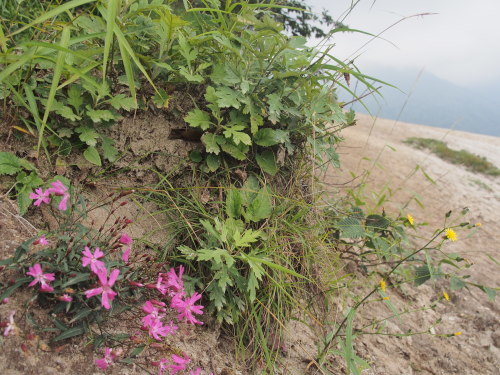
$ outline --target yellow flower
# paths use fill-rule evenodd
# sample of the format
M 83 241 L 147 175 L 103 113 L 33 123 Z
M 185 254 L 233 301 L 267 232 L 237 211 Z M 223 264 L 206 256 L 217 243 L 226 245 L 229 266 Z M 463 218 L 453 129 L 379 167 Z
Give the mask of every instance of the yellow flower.
M 385 292 L 386 290 L 386 282 L 383 280 L 381 280 L 380 283 L 380 289 Z
M 446 228 L 445 230 L 445 234 L 448 240 L 449 239 L 451 241 L 457 241 L 457 236 L 456 232 L 452 229 L 450 228 Z
M 480 227 L 482 224 L 479 222 L 475 224 L 476 227 Z
M 443 296 L 448 302 L 450 300 L 449 296 L 446 291 L 443 291 Z
M 460 332 L 456 332 L 455 331 L 454 336 L 458 336 L 462 334 L 462 332 L 458 331 Z
M 389 296 L 385 296 L 384 298 L 383 296 L 383 300 L 388 300 L 391 298 Z
M 407 214 L 407 219 L 409 223 L 409 224 L 413 226 L 414 224 L 414 220 L 412 216 L 413 215 Z

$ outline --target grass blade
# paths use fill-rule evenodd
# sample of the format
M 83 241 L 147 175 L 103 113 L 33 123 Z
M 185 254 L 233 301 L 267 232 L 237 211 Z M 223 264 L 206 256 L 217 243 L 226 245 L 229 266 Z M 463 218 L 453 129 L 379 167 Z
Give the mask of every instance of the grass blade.
M 101 6 L 99 9 L 104 18 L 106 22 L 106 33 L 104 41 L 103 62 L 102 72 L 103 76 L 103 84 L 106 78 L 106 73 L 109 56 L 111 50 L 111 46 L 113 41 L 113 37 L 116 17 L 118 10 L 120 0 L 112 0 L 107 4 L 109 4 L 108 9 L 104 10 Z
M 58 86 L 61 75 L 63 70 L 66 53 L 63 51 L 59 51 L 57 57 L 52 82 L 47 101 L 44 114 L 39 132 L 37 150 L 37 157 L 42 143 L 44 131 L 48 118 L 52 105 L 54 101 Z M 61 38 L 59 45 L 65 48 L 67 47 L 70 39 L 70 27 L 65 25 L 62 31 Z

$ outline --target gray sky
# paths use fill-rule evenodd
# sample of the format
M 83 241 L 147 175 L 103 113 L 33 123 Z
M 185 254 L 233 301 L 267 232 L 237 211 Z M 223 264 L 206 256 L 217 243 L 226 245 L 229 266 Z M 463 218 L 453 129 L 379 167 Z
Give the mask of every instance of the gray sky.
M 397 45 L 381 40 L 374 40 L 357 53 L 356 63 L 360 69 L 379 66 L 405 68 L 424 69 L 439 77 L 463 86 L 477 86 L 500 80 L 500 0 L 362 0 L 344 21 L 349 27 L 377 34 L 403 17 L 423 13 L 439 13 L 434 15 L 410 18 L 400 23 L 380 36 Z M 353 53 L 371 37 L 344 33 L 336 34 L 334 55 L 342 59 L 351 58 Z M 334 19 L 338 19 L 351 4 L 351 0 L 304 0 L 318 13 L 327 8 Z

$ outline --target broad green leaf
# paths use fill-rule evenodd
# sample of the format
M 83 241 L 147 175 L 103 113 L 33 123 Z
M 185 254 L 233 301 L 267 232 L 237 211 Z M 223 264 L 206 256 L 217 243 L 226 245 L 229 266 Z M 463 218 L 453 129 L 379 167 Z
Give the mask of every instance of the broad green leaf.
M 266 219 L 270 217 L 272 212 L 272 203 L 270 190 L 266 187 L 261 189 L 250 204 L 244 212 L 244 217 L 248 220 L 256 222 Z
M 236 159 L 242 161 L 246 159 L 246 152 L 248 152 L 248 146 L 246 145 L 241 144 L 237 146 L 231 143 L 226 143 L 220 145 L 223 151 L 231 156 Z
M 273 176 L 277 173 L 278 169 L 276 162 L 275 156 L 273 152 L 269 150 L 266 150 L 261 153 L 256 154 L 255 158 L 257 163 L 262 170 L 267 173 Z
M 340 231 L 340 237 L 343 238 L 349 238 L 347 239 L 365 237 L 365 232 L 364 228 L 361 224 L 360 220 L 354 217 L 348 217 L 339 221 L 336 226 Z
M 431 279 L 431 273 L 429 267 L 426 265 L 422 266 L 415 269 L 415 281 L 414 281 L 416 286 L 419 286 L 423 284 L 427 281 Z
M 225 207 L 227 216 L 236 219 L 240 219 L 242 212 L 242 197 L 240 191 L 233 186 L 231 186 L 227 192 L 226 201 Z
M 206 161 L 208 169 L 212 172 L 215 172 L 220 166 L 220 157 L 217 155 L 212 154 L 208 154 L 206 157 Z
M 450 286 L 451 290 L 455 291 L 464 288 L 466 285 L 464 281 L 463 281 L 459 278 L 455 276 L 452 276 L 450 280 Z
M 202 161 L 202 157 L 201 153 L 197 150 L 192 150 L 189 154 L 190 160 L 196 163 L 200 163 Z
M 233 107 L 237 109 L 240 108 L 241 104 L 239 100 L 239 96 L 240 97 L 236 91 L 226 86 L 222 86 L 215 90 L 215 94 L 217 98 L 217 104 L 222 108 Z
M 256 144 L 258 145 L 267 147 L 282 143 L 289 141 L 288 132 L 281 130 L 277 130 L 269 128 L 265 128 L 257 131 L 253 139 Z
M 102 166 L 102 162 L 99 153 L 95 147 L 89 147 L 84 151 L 83 155 L 89 162 L 98 166 Z
M 211 124 L 210 118 L 210 114 L 206 112 L 199 109 L 195 109 L 191 111 L 190 111 L 184 119 L 190 126 L 194 127 L 198 127 L 202 129 L 203 130 L 208 130 Z
M 202 135 L 201 140 L 204 145 L 205 145 L 206 151 L 208 153 L 212 153 L 217 155 L 220 153 L 220 149 L 219 145 L 217 141 L 217 137 L 215 134 L 211 133 L 206 133 Z

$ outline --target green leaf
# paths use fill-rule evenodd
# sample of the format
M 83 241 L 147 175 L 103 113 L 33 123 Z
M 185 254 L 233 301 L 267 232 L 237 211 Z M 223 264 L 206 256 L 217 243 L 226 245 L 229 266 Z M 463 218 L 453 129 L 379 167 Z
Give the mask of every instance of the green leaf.
M 59 335 L 52 340 L 55 342 L 60 341 L 66 339 L 84 334 L 85 330 L 82 325 L 77 327 L 71 328 Z
M 79 139 L 83 142 L 87 144 L 89 146 L 94 146 L 97 144 L 97 140 L 100 136 L 94 129 L 87 126 L 80 126 L 75 129 L 78 134 L 79 132 Z
M 198 74 L 193 74 L 187 70 L 188 69 L 184 66 L 181 66 L 178 71 L 188 82 L 202 83 L 204 80 L 202 75 Z
M 236 219 L 240 219 L 242 212 L 242 197 L 240 191 L 233 186 L 231 186 L 227 194 L 225 207 L 227 216 Z
M 0 295 L 0 300 L 3 300 L 4 298 L 8 298 L 12 293 L 24 284 L 29 282 L 33 279 L 29 277 L 24 277 L 26 278 L 17 279 L 15 283 L 9 287 L 4 291 Z
M 68 100 L 67 98 L 67 103 L 71 105 L 74 109 L 78 111 L 83 104 L 82 87 L 78 85 L 71 85 L 68 89 L 67 94 Z
M 67 119 L 74 122 L 74 121 L 81 120 L 81 116 L 76 115 L 73 111 L 69 106 L 64 106 L 56 110 L 56 113 Z
M 272 212 L 272 207 L 271 194 L 270 190 L 266 187 L 261 189 L 253 200 L 248 206 L 244 213 L 243 212 L 245 219 L 255 222 L 257 222 L 270 217 Z
M 137 108 L 136 100 L 132 97 L 127 97 L 123 94 L 117 94 L 107 101 L 117 110 L 123 109 L 127 111 L 131 111 L 133 109 Z
M 202 160 L 202 156 L 200 152 L 196 150 L 192 150 L 189 154 L 190 160 L 196 163 L 200 163 Z
M 368 229 L 374 232 L 377 232 L 387 228 L 389 226 L 390 222 L 388 219 L 383 216 L 375 214 L 367 215 L 365 224 L 367 228 Z
M 82 308 L 69 322 L 69 324 L 71 324 L 80 320 L 86 317 L 92 313 L 93 311 L 92 309 L 88 308 Z
M 43 182 L 38 176 L 36 172 L 32 172 L 28 175 L 24 172 L 17 174 L 16 180 L 18 184 L 16 188 L 17 192 L 17 201 L 19 209 L 20 214 L 23 215 L 25 214 L 32 201 L 29 197 L 29 195 L 36 187 L 41 186 Z
M 273 176 L 277 173 L 278 169 L 276 162 L 275 156 L 273 152 L 269 150 L 266 150 L 261 153 L 256 154 L 255 158 L 257 163 L 262 170 L 267 173 Z
M 61 288 L 65 288 L 72 285 L 79 283 L 83 281 L 87 281 L 89 278 L 90 274 L 86 273 L 81 273 L 70 279 L 61 285 Z
M 495 301 L 496 295 L 496 290 L 485 286 L 480 286 L 479 288 L 484 291 L 487 295 L 490 301 Z
M 84 151 L 83 155 L 89 162 L 98 166 L 102 166 L 102 162 L 99 153 L 95 147 L 89 147 Z
M 340 237 L 349 239 L 363 237 L 365 236 L 365 231 L 359 219 L 352 217 L 348 217 L 339 221 L 336 225 L 338 229 L 339 229 L 341 233 Z
M 220 166 L 220 157 L 217 155 L 212 154 L 208 154 L 206 157 L 206 161 L 208 169 L 212 172 L 215 172 Z
M 108 121 L 115 120 L 116 118 L 114 114 L 109 110 L 95 110 L 91 108 L 91 107 L 87 105 L 86 108 L 86 113 L 91 119 L 94 123 L 99 123 L 103 121 Z
M 239 109 L 241 105 L 239 98 L 238 92 L 226 86 L 222 86 L 215 90 L 215 94 L 217 98 L 217 103 L 220 108 L 235 107 L 233 108 Z
M 114 147 L 114 140 L 110 138 L 105 136 L 101 136 L 102 140 L 102 144 L 103 154 L 104 158 L 111 162 L 112 163 L 118 159 L 119 152 L 117 148 Z
M 146 346 L 147 345 L 139 345 L 130 352 L 129 357 L 136 357 L 142 353 Z
M 217 137 L 215 134 L 211 133 L 206 133 L 202 135 L 201 140 L 204 145 L 205 145 L 206 151 L 208 153 L 212 153 L 218 155 L 220 152 L 220 148 L 217 141 Z
M 190 111 L 184 119 L 190 126 L 194 127 L 198 127 L 202 129 L 202 130 L 206 130 L 210 128 L 211 123 L 210 118 L 210 114 L 206 112 L 199 109 L 193 109 L 195 110 Z
M 238 247 L 247 247 L 251 246 L 251 244 L 257 241 L 262 234 L 262 232 L 257 230 L 257 231 L 251 230 L 253 229 L 248 229 L 241 235 L 239 231 L 236 231 L 233 236 L 235 246 Z
M 22 169 L 20 163 L 19 158 L 9 152 L 0 152 L 0 175 L 13 175 L 21 171 Z
M 422 266 L 415 269 L 415 281 L 414 281 L 416 286 L 419 286 L 423 284 L 427 281 L 431 279 L 431 273 L 429 267 L 426 265 Z
M 237 146 L 231 143 L 225 143 L 220 146 L 224 152 L 236 159 L 242 161 L 246 159 L 246 152 L 248 152 L 248 146 L 246 145 L 241 144 Z
M 258 145 L 267 147 L 282 143 L 289 141 L 288 132 L 281 130 L 277 130 L 269 128 L 259 129 L 255 135 L 253 141 Z
M 455 291 L 463 288 L 466 286 L 465 282 L 464 282 L 459 278 L 455 276 L 452 276 L 450 280 L 450 286 L 451 290 Z

